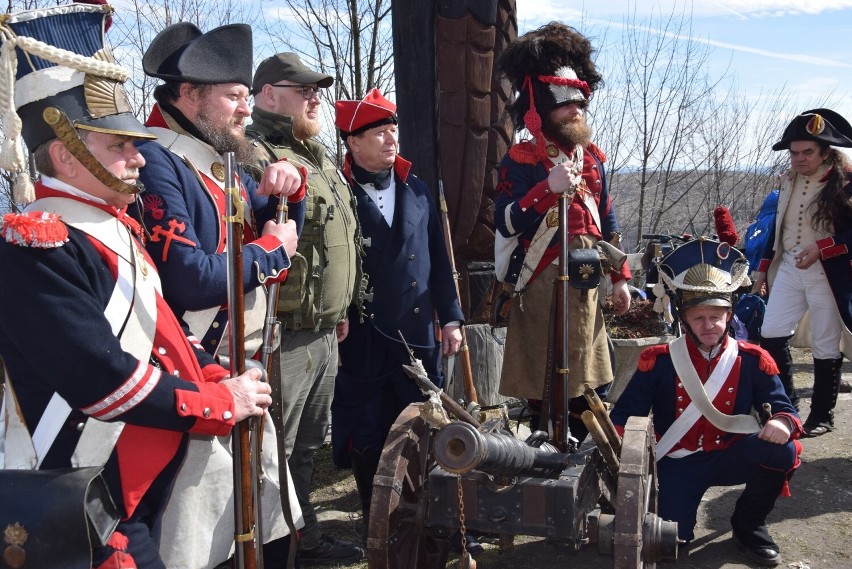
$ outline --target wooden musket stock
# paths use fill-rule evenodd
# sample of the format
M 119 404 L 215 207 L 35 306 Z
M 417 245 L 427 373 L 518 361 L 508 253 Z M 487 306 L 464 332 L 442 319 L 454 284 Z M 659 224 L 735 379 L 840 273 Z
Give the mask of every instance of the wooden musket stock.
M 225 153 L 225 183 L 226 205 L 225 223 L 227 234 L 226 248 L 227 254 L 227 270 L 230 376 L 235 377 L 246 371 L 244 315 L 244 296 L 242 258 L 242 247 L 244 215 L 239 183 L 236 176 L 234 152 Z M 257 419 L 249 418 L 237 424 L 232 435 L 234 492 L 235 546 L 234 560 L 238 569 L 256 569 L 262 566 L 262 552 L 260 531 L 256 523 L 255 506 L 257 502 L 256 466 L 252 456 L 252 430 L 256 436 Z

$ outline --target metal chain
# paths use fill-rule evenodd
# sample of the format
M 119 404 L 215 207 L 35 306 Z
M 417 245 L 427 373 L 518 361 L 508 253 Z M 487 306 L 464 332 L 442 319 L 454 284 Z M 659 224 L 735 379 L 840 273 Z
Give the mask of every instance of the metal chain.
M 465 536 L 466 532 L 465 523 L 464 506 L 461 474 L 457 476 L 458 494 L 458 504 L 459 514 L 461 545 L 462 550 L 461 559 L 466 559 L 468 555 L 466 547 L 466 540 Z

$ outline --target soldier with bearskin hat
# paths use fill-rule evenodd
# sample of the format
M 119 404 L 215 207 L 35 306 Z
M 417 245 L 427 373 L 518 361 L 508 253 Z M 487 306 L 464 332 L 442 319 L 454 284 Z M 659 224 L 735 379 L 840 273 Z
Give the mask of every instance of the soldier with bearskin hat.
M 616 248 L 620 235 L 604 172 L 605 154 L 591 142 L 591 131 L 584 118 L 592 94 L 602 81 L 591 58 L 591 42 L 571 27 L 555 22 L 521 36 L 504 51 L 497 64 L 511 82 L 517 94 L 509 109 L 517 131 L 527 129 L 532 138 L 513 145 L 501 163 L 495 201 L 495 265 L 498 278 L 512 297 L 500 390 L 500 394 L 528 399 L 533 410 L 533 425 L 537 427 L 537 412 L 544 388 L 548 345 L 548 324 L 552 310 L 552 286 L 558 271 L 556 264 L 561 242 L 557 211 L 559 195 L 568 192 L 573 194 L 568 213 L 568 227 L 563 229 L 569 250 L 602 248 L 609 261 L 613 303 L 620 314 L 629 310 L 630 298 L 626 282 L 631 277 L 623 254 Z M 569 286 L 569 362 L 568 387 L 571 400 L 569 422 L 571 434 L 581 441 L 588 433 L 579 416 L 588 407 L 582 393 L 584 381 L 604 394 L 614 378 L 597 290 L 581 290 Z
M 19 214 L 6 214 L 0 225 L 0 328 L 0 352 L 8 369 L 7 392 L 0 415 L 0 469 L 57 469 L 75 466 L 100 466 L 122 519 L 106 544 L 95 545 L 90 566 L 103 569 L 133 568 L 166 569 L 158 551 L 158 529 L 177 470 L 186 452 L 187 433 L 211 437 L 228 435 L 236 422 L 261 414 L 271 401 L 269 385 L 261 383 L 256 369 L 234 378 L 209 355 L 189 342 L 180 324 L 161 294 L 160 278 L 143 245 L 143 230 L 127 213 L 142 188 L 137 179 L 145 161 L 134 143 L 156 137 L 134 118 L 122 84 L 130 74 L 115 63 L 103 39 L 112 7 L 75 4 L 0 16 L 1 66 L 4 76 L 15 80 L 2 88 L 3 127 L 6 136 L 0 161 L 6 169 L 18 172 L 18 186 L 27 186 L 20 140 L 22 136 L 41 175 L 34 187 L 34 200 Z M 66 566 L 67 559 L 44 559 L 48 536 L 34 536 L 21 542 L 9 566 Z
M 849 247 L 852 242 L 852 165 L 847 157 L 835 147 L 852 147 L 852 126 L 839 114 L 828 109 L 811 109 L 795 117 L 785 130 L 780 141 L 773 145 L 773 150 L 789 150 L 792 168 L 782 180 L 775 211 L 775 222 L 767 241 L 773 245 L 765 251 L 756 273 L 754 289 L 765 293 L 768 282 L 770 292 L 761 333 L 761 344 L 775 359 L 788 396 L 798 407 L 798 397 L 794 386 L 789 342 L 807 313 L 814 366 L 814 378 L 810 412 L 804 426 L 806 435 L 816 437 L 834 429 L 834 409 L 841 384 L 841 338 L 847 334 L 846 346 L 852 346 L 848 336 L 852 327 L 852 289 L 849 278 L 850 254 Z M 848 347 L 846 356 L 852 358 L 852 347 Z
M 710 487 L 746 484 L 730 519 L 734 538 L 754 562 L 772 567 L 780 562 L 780 549 L 770 536 L 765 522 L 780 494 L 789 495 L 788 481 L 799 464 L 801 422 L 777 375 L 777 368 L 768 353 L 756 345 L 734 340 L 728 333 L 732 318 L 733 294 L 740 286 L 749 286 L 747 262 L 742 253 L 727 244 L 701 237 L 683 244 L 663 258 L 658 267 L 662 281 L 657 287 L 664 303 L 671 300 L 683 324 L 684 335 L 665 345 L 649 347 L 641 354 L 637 370 L 611 411 L 611 419 L 621 434 L 629 416 L 652 416 L 657 441 L 656 454 L 659 487 L 658 514 L 664 519 L 678 522 L 679 538 L 688 542 L 693 539 L 697 511 L 703 495 Z
M 335 465 L 343 468 L 352 467 L 366 522 L 369 513 L 373 479 L 388 432 L 399 413 L 410 403 L 424 400 L 424 396 L 401 367 L 411 361 L 400 333 L 422 362 L 431 380 L 440 387 L 444 382 L 440 362 L 441 355 L 454 355 L 462 342 L 459 325 L 463 318 L 434 200 L 425 184 L 409 172 L 411 164 L 398 154 L 396 105 L 384 97 L 378 89 L 373 89 L 361 100 L 342 100 L 335 103 L 336 123 L 347 150 L 342 170 L 354 194 L 364 242 L 363 270 L 368 278 L 369 292 L 361 298 L 362 305 L 349 307 L 349 335 L 339 345 L 340 363 L 332 406 L 332 442 Z M 443 325 L 442 342 L 436 343 L 433 317 Z

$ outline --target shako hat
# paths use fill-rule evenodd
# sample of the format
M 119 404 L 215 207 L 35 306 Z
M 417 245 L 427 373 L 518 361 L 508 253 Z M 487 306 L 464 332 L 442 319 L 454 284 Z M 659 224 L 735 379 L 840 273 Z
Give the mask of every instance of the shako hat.
M 269 57 L 262 61 L 255 72 L 252 84 L 252 95 L 260 92 L 265 84 L 273 84 L 285 80 L 304 85 L 316 84 L 319 88 L 328 88 L 333 84 L 334 78 L 328 75 L 316 72 L 303 64 L 296 53 L 284 52 Z
M 238 83 L 250 87 L 252 83 L 252 34 L 251 27 L 245 24 L 230 24 L 218 27 L 205 33 L 192 23 L 180 22 L 167 27 L 156 36 L 143 56 L 142 65 L 146 75 L 165 80 L 201 84 L 215 84 Z
M 0 16 L 0 38 L 2 45 L 0 56 L 0 71 L 3 82 L 15 88 L 0 90 L 0 111 L 6 139 L 0 152 L 0 168 L 19 173 L 16 183 L 16 200 L 24 204 L 32 199 L 31 186 L 26 189 L 19 186 L 20 180 L 29 178 L 20 175 L 27 169 L 19 141 L 21 137 L 31 151 L 48 141 L 58 137 L 69 146 L 76 146 L 75 155 L 100 179 L 115 190 L 130 193 L 139 190 L 110 175 L 94 159 L 79 141 L 75 129 L 150 139 L 157 138 L 134 115 L 123 85 L 130 73 L 115 63 L 110 50 L 104 43 L 104 34 L 113 11 L 110 5 L 70 4 Z M 8 99 L 14 96 L 14 105 Z
M 335 124 L 344 140 L 349 136 L 357 135 L 372 128 L 386 124 L 397 124 L 396 105 L 385 98 L 378 89 L 374 88 L 361 100 L 340 100 L 335 103 Z
M 661 259 L 658 265 L 660 275 L 667 289 L 676 295 L 676 306 L 680 310 L 699 305 L 733 307 L 733 293 L 742 286 L 751 284 L 748 278 L 748 262 L 739 250 L 726 243 L 700 236 L 683 244 Z M 659 282 L 655 287 L 655 295 L 662 296 L 657 289 L 661 287 Z
M 838 147 L 852 147 L 852 127 L 846 119 L 834 111 L 823 108 L 807 110 L 794 118 L 786 128 L 780 141 L 773 145 L 772 149 L 776 151 L 789 149 L 792 141 L 814 141 Z
M 537 153 L 544 159 L 547 155 L 541 137 L 542 123 L 554 108 L 567 103 L 588 101 L 602 80 L 591 57 L 594 51 L 589 40 L 575 29 L 560 22 L 551 22 L 518 38 L 505 49 L 498 59 L 498 67 L 508 78 L 517 94 L 515 100 L 507 107 L 517 131 L 526 128 L 535 139 Z

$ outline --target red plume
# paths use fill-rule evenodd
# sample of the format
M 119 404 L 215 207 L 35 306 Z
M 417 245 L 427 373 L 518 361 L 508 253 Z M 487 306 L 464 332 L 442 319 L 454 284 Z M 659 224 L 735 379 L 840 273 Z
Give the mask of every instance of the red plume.
M 727 243 L 731 246 L 735 246 L 739 239 L 733 219 L 728 209 L 723 206 L 718 206 L 714 211 L 714 218 L 716 233 L 720 241 Z

